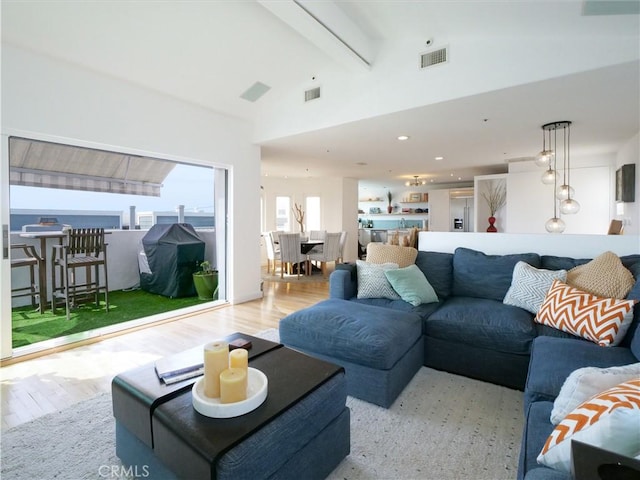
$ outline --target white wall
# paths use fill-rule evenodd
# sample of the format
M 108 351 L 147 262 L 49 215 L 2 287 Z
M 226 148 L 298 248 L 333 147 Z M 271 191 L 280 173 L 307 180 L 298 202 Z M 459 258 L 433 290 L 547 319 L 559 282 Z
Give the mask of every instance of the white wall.
M 575 198 L 581 205 L 580 211 L 574 215 L 561 215 L 566 225 L 565 234 L 606 234 L 611 220 L 611 207 L 613 199 L 611 178 L 614 173 L 614 154 L 609 154 L 594 158 L 572 158 L 571 183 L 575 190 Z M 553 216 L 554 208 L 553 185 L 545 185 L 540 180 L 544 169 L 531 162 L 510 163 L 507 178 L 507 222 L 507 233 L 546 233 L 545 222 Z
M 95 72 L 2 44 L 2 167 L 0 175 L 2 225 L 8 223 L 9 215 L 8 193 L 7 136 L 13 134 L 98 148 L 103 148 L 221 167 L 229 169 L 229 204 L 228 299 L 235 303 L 260 297 L 259 203 L 260 179 L 260 150 L 250 142 L 251 126 L 245 122 L 192 105 L 177 100 Z M 8 259 L 0 262 L 0 289 L 2 297 L 1 357 L 10 355 L 10 269 Z
M 593 258 L 607 251 L 611 251 L 620 256 L 640 253 L 640 237 L 636 235 L 603 235 L 538 234 L 480 233 L 420 232 L 419 232 L 419 250 L 452 253 L 459 247 L 464 247 L 480 251 L 490 255 L 533 252 L 543 255 L 569 256 L 575 258 Z
M 621 203 L 616 205 L 616 209 L 612 217 L 623 221 L 624 227 L 623 234 L 626 235 L 632 234 L 637 236 L 640 232 L 640 131 L 621 148 L 616 157 L 616 170 L 626 164 L 636 164 L 635 191 L 635 202 L 631 203 Z M 615 183 L 612 190 L 615 192 Z M 615 182 L 615 176 L 613 180 Z
M 321 228 L 329 232 L 347 231 L 348 233 L 344 254 L 345 261 L 355 261 L 358 252 L 357 248 L 358 228 L 357 212 L 358 198 L 358 185 L 357 180 L 346 178 L 303 178 L 289 179 L 266 177 L 262 177 L 263 196 L 265 213 L 263 230 L 268 231 L 276 229 L 275 200 L 277 196 L 289 196 L 292 202 L 304 205 L 306 196 L 319 196 L 321 200 Z M 266 264 L 266 255 L 263 248 L 262 264 Z M 294 220 L 293 227 L 296 232 L 299 227 Z

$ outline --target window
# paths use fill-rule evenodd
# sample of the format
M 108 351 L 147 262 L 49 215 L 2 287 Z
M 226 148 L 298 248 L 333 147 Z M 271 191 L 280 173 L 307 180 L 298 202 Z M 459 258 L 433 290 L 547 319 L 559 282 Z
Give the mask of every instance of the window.
M 310 196 L 306 198 L 305 212 L 306 226 L 307 231 L 314 230 L 320 230 L 321 223 L 320 206 L 320 197 L 316 196 Z
M 276 231 L 291 231 L 291 205 L 290 197 L 278 196 L 276 199 Z

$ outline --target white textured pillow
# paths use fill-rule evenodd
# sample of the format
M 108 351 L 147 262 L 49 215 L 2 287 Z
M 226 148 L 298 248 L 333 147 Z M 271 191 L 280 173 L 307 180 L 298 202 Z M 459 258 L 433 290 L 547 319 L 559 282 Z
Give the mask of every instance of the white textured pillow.
M 605 391 L 581 404 L 569 414 L 557 425 L 548 438 L 540 454 L 537 458 L 538 463 L 569 473 L 571 468 L 571 441 L 576 440 L 626 456 L 635 456 L 640 449 L 640 380 L 632 380 L 618 385 Z
M 554 280 L 566 281 L 567 270 L 550 270 L 538 269 L 523 261 L 519 261 L 514 267 L 511 285 L 504 298 L 502 303 L 522 308 L 532 313 L 536 314 L 545 299 L 546 295 Z
M 550 418 L 552 424 L 556 425 L 562 421 L 567 415 L 582 403 L 596 395 L 623 382 L 636 379 L 640 379 L 640 363 L 606 368 L 588 367 L 577 369 L 570 374 L 565 381 L 557 397 L 554 402 L 554 406 Z
M 358 288 L 357 295 L 357 299 L 368 298 L 377 298 L 400 299 L 399 295 L 393 288 L 385 275 L 385 271 L 399 268 L 397 263 L 388 263 L 378 264 L 357 260 L 356 263 Z

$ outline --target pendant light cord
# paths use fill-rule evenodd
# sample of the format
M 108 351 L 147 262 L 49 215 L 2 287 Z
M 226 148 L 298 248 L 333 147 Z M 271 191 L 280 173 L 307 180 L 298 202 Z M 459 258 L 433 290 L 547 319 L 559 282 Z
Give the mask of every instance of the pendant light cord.
M 553 201 L 554 209 L 554 218 L 558 219 L 557 208 L 556 192 L 557 186 L 557 155 L 554 155 L 554 169 L 555 173 L 554 178 Z M 557 129 L 554 128 L 554 152 L 557 152 Z

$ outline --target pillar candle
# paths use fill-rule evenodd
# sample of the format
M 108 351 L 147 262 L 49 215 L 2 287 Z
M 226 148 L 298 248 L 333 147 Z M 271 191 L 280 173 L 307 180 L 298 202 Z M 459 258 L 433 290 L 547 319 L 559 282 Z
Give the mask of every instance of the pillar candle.
M 238 402 L 247 399 L 247 370 L 240 368 L 230 368 L 220 373 L 220 401 L 222 404 Z
M 246 370 L 248 369 L 248 351 L 245 349 L 235 349 L 230 352 L 230 368 L 242 368 Z
M 220 374 L 225 370 L 229 368 L 229 350 L 228 343 L 224 341 L 217 341 L 205 345 L 204 350 L 204 392 L 207 397 L 216 398 L 220 398 Z

